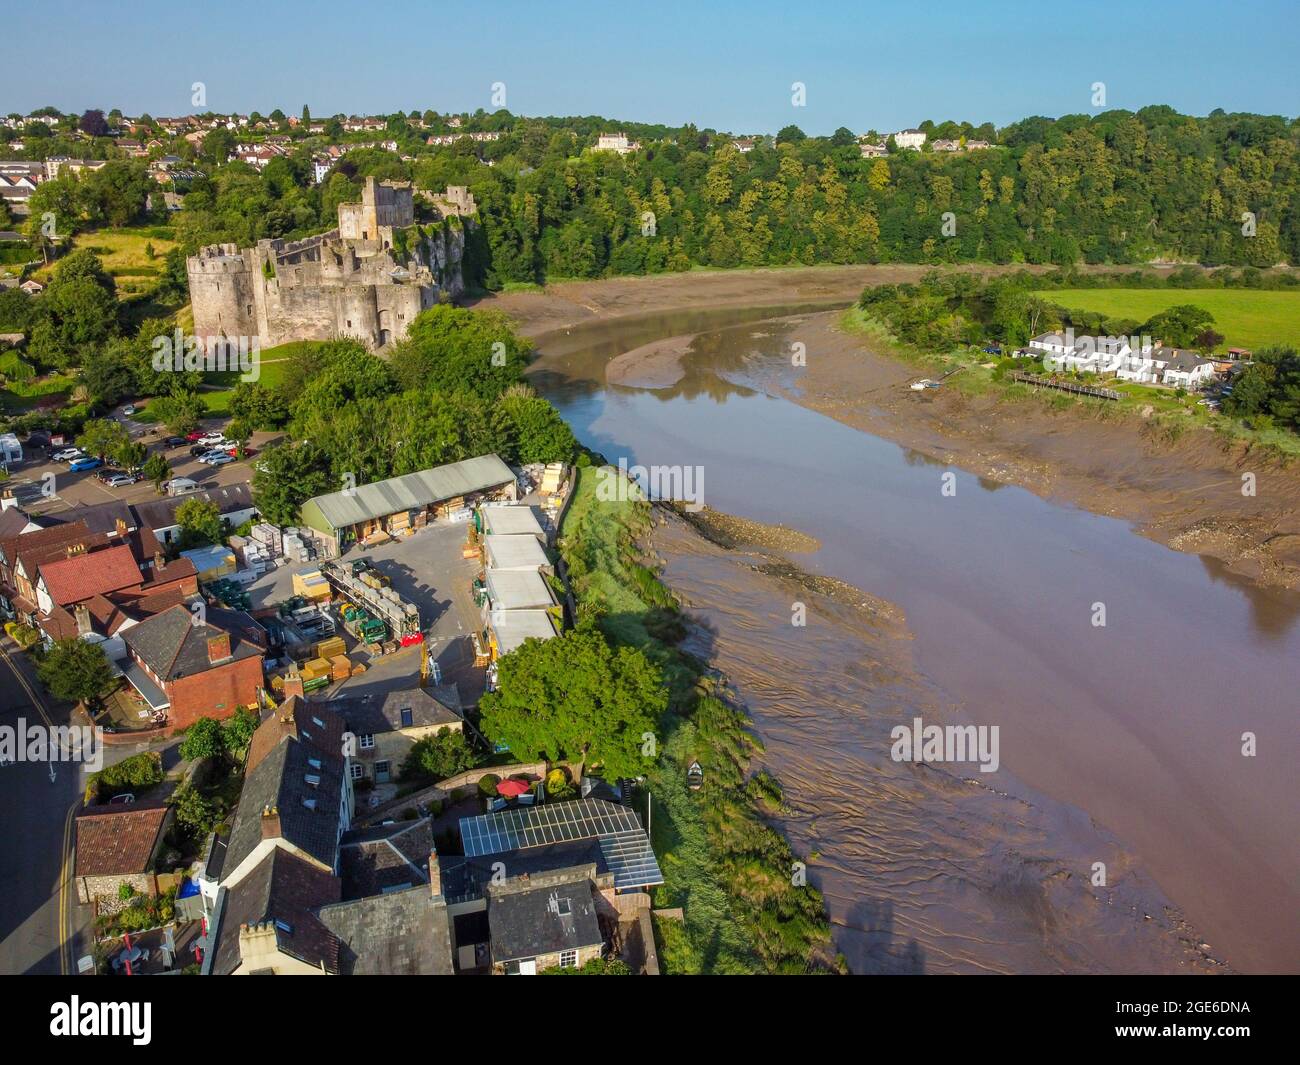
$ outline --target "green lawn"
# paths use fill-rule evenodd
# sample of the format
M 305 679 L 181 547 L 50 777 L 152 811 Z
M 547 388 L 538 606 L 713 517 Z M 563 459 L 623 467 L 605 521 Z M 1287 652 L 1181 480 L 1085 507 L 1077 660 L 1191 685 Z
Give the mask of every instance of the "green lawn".
M 1209 311 L 1215 317 L 1215 329 L 1226 337 L 1223 347 L 1244 347 L 1253 349 L 1274 344 L 1283 344 L 1300 347 L 1300 292 L 1246 289 L 1064 289 L 1060 290 L 1041 290 L 1037 294 L 1050 302 L 1067 308 L 1091 311 L 1117 317 L 1145 321 L 1160 311 L 1176 305 L 1191 304 Z

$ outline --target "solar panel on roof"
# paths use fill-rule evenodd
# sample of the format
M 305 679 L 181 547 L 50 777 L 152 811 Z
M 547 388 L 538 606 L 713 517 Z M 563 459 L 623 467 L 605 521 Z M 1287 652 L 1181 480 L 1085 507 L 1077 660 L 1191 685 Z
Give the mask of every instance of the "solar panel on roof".
M 575 840 L 597 838 L 603 859 L 614 876 L 616 888 L 646 887 L 663 883 L 663 877 L 649 841 L 634 811 L 603 800 L 583 799 L 534 807 L 522 807 L 461 819 L 460 828 L 466 857 L 478 857 Z

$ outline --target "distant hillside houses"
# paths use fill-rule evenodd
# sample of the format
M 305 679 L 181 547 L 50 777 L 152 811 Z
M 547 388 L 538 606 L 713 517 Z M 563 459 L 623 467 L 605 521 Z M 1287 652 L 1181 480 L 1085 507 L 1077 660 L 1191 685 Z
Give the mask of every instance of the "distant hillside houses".
M 901 149 L 920 150 L 926 141 L 927 135 L 919 129 L 905 129 L 892 134 L 896 146 Z
M 624 132 L 604 133 L 599 135 L 594 150 L 599 151 L 613 151 L 623 156 L 639 149 L 641 145 L 637 142 L 629 140 Z

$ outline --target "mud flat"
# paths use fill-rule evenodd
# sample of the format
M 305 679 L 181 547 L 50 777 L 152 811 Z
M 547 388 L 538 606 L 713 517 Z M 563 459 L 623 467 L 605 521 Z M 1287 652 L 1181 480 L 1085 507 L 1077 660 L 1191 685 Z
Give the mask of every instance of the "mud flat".
M 1060 411 L 1034 398 L 1013 400 L 995 391 L 970 395 L 953 386 L 914 392 L 907 385 L 923 374 L 914 366 L 874 349 L 871 339 L 841 330 L 835 312 L 788 319 L 787 327 L 807 348 L 806 366 L 761 379 L 760 386 L 853 427 L 896 442 L 993 481 L 1020 485 L 1044 498 L 1130 521 L 1143 535 L 1175 549 L 1220 559 L 1231 572 L 1266 586 L 1300 588 L 1300 463 L 1284 464 L 1275 457 L 1200 429 L 1189 430 L 1170 442 L 1142 417 L 1078 404 Z M 1255 473 L 1255 496 L 1242 494 L 1244 473 Z
M 690 310 L 786 305 L 819 302 L 849 306 L 867 285 L 915 281 L 934 267 L 908 264 L 825 266 L 693 272 L 554 283 L 538 290 L 495 294 L 471 304 L 505 312 L 515 318 L 522 333 L 531 336 L 593 322 L 657 313 Z M 1052 268 L 1018 266 L 964 265 L 951 268 L 956 272 L 991 275 L 1024 269 L 1043 273 Z

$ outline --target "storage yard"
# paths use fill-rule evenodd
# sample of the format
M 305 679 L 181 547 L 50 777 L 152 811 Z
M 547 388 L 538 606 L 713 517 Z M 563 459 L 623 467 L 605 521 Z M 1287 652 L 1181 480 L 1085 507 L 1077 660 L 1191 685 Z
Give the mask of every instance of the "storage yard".
M 401 689 L 418 682 L 457 684 L 464 705 L 473 707 L 484 689 L 495 682 L 495 661 L 531 638 L 550 639 L 564 628 L 547 550 L 561 497 L 534 493 L 526 502 L 513 502 L 520 481 L 501 482 L 503 465 L 493 455 L 455 465 L 408 476 L 400 489 L 387 482 L 359 488 L 356 495 L 321 496 L 304 506 L 303 515 L 329 527 L 330 533 L 306 525 L 283 529 L 261 522 L 225 546 L 189 552 L 212 602 L 251 612 L 270 633 L 269 683 L 276 699 L 299 691 L 319 697 Z M 391 513 L 346 524 L 353 517 L 393 505 L 400 498 L 412 503 L 413 512 Z M 453 484 L 465 486 L 490 481 L 488 488 L 465 489 L 447 501 L 426 501 Z M 543 483 L 548 471 L 538 467 L 519 479 L 526 488 Z M 558 488 L 564 480 L 557 470 L 550 477 Z

